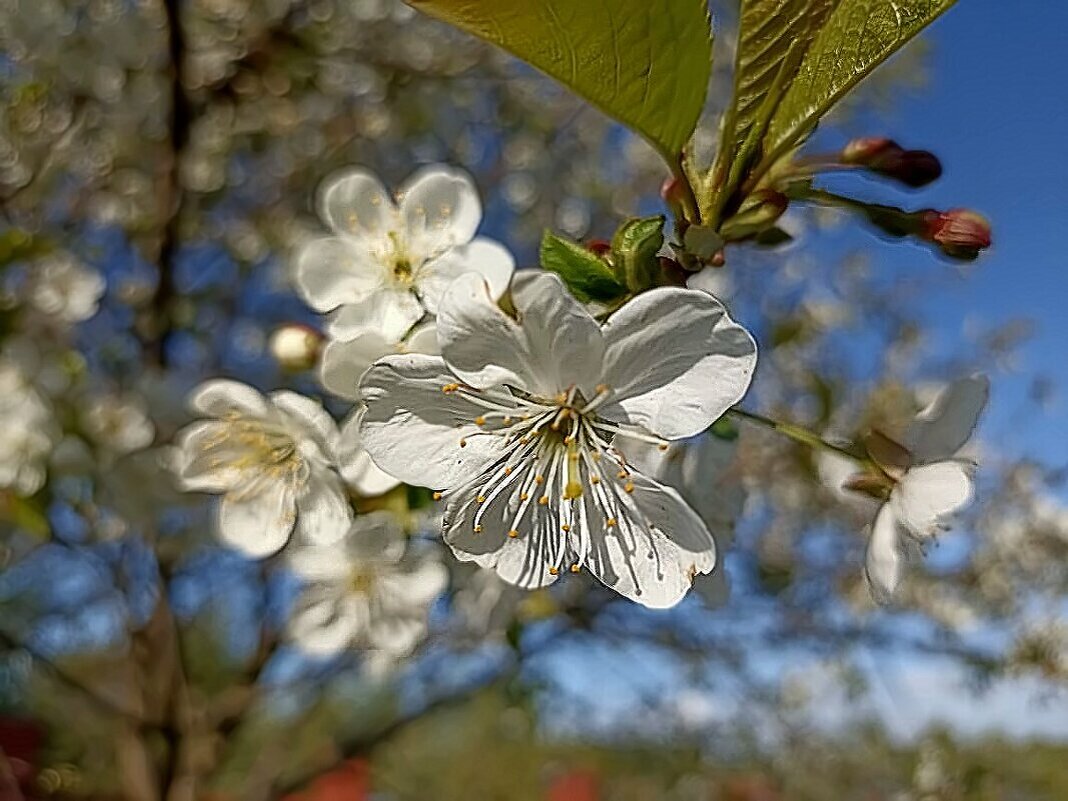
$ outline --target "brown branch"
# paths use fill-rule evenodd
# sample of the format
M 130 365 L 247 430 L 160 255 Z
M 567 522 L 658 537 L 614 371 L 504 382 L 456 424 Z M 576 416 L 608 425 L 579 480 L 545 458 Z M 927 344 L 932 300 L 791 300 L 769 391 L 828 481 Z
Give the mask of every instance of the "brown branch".
M 161 188 L 164 222 L 157 256 L 158 283 L 151 307 L 151 332 L 146 343 L 155 362 L 161 367 L 166 367 L 166 347 L 173 323 L 173 306 L 175 297 L 174 274 L 175 258 L 180 247 L 182 216 L 185 198 L 181 173 L 183 155 L 188 144 L 192 120 L 192 104 L 186 92 L 184 82 L 186 44 L 181 18 L 181 0 L 162 0 L 167 22 L 170 88 L 170 110 L 167 169 Z
M 10 650 L 26 652 L 36 663 L 42 666 L 60 683 L 77 692 L 100 711 L 134 724 L 140 729 L 159 728 L 159 723 L 144 718 L 135 712 L 125 708 L 107 698 L 73 674 L 66 670 L 34 646 L 20 640 L 6 632 L 0 631 L 0 644 Z

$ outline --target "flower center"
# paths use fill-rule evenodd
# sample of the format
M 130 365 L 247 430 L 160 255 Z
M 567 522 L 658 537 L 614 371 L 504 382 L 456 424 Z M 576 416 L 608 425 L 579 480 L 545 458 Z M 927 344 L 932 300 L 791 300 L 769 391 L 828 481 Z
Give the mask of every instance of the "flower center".
M 204 443 L 203 450 L 210 455 L 213 467 L 234 469 L 242 474 L 242 493 L 251 496 L 263 490 L 270 481 L 285 481 L 297 489 L 307 481 L 308 467 L 294 438 L 281 428 L 261 420 L 233 414 L 225 418 L 219 434 Z
M 352 569 L 349 575 L 349 588 L 352 593 L 365 596 L 370 596 L 374 587 L 376 579 L 374 571 L 365 565 L 355 565 Z
M 509 519 L 508 537 L 536 536 L 538 556 L 549 564 L 549 573 L 558 573 L 568 559 L 577 557 L 570 569 L 577 572 L 586 556 L 590 525 L 631 530 L 645 521 L 632 496 L 637 485 L 622 453 L 613 444 L 617 436 L 668 448 L 668 443 L 636 427 L 612 421 L 598 415 L 597 410 L 614 395 L 610 386 L 600 385 L 589 401 L 574 387 L 552 399 L 538 398 L 517 390 L 478 390 L 455 383 L 442 386 L 443 393 L 458 393 L 485 410 L 472 420 L 480 429 L 478 435 L 504 440 L 498 455 L 473 482 L 455 491 L 459 493 L 473 492 L 478 507 L 472 518 L 474 534 L 482 533 L 485 520 Z M 568 535 L 574 530 L 578 548 Z M 459 445 L 466 447 L 467 439 L 461 438 Z

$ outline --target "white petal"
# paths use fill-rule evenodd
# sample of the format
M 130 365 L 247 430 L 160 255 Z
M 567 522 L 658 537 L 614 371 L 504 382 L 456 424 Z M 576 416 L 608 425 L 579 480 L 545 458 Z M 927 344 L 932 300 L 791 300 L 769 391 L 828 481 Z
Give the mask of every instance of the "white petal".
M 378 467 L 372 460 L 363 446 L 360 430 L 365 409 L 358 408 L 346 420 L 342 426 L 337 452 L 339 470 L 344 480 L 361 496 L 370 497 L 379 496 L 398 486 L 401 482 Z
M 405 603 L 415 607 L 426 607 L 443 592 L 448 584 L 448 569 L 438 561 L 425 560 L 415 565 L 409 570 L 398 573 L 389 579 L 390 587 L 401 594 Z
M 372 363 L 383 356 L 395 352 L 395 345 L 387 340 L 378 331 L 368 330 L 356 334 L 351 340 L 330 340 L 324 348 L 320 359 L 319 372 L 320 381 L 324 388 L 333 394 L 349 400 L 355 400 L 358 396 L 358 385 L 360 377 Z
M 278 390 L 270 393 L 270 401 L 289 423 L 292 428 L 299 436 L 311 439 L 318 445 L 321 452 L 315 455 L 325 460 L 331 460 L 338 438 L 338 429 L 334 420 L 318 401 L 289 390 Z
M 368 635 L 368 644 L 371 648 L 378 649 L 394 657 L 408 656 L 427 633 L 427 621 L 422 617 L 387 615 L 373 617 L 370 623 Z
M 746 394 L 756 362 L 756 344 L 748 332 L 732 320 L 719 302 L 702 292 L 677 288 L 660 288 L 645 292 L 620 309 L 603 328 L 606 343 L 604 380 L 616 393 L 616 403 L 604 408 L 603 416 L 627 420 L 667 438 L 689 437 L 703 431 Z
M 241 491 L 224 495 L 219 506 L 219 536 L 226 544 L 252 558 L 261 558 L 274 554 L 284 546 L 290 537 L 296 518 L 294 496 L 288 485 L 280 481 L 270 481 L 263 484 L 259 491 L 253 494 Z
M 171 466 L 175 473 L 181 488 L 185 491 L 220 493 L 231 490 L 239 484 L 242 474 L 232 463 L 220 458 L 217 446 L 209 449 L 209 443 L 214 445 L 226 436 L 229 424 L 213 420 L 192 422 L 176 435 L 176 446 L 172 454 Z
M 553 505 L 542 507 L 531 504 L 518 527 L 522 535 L 514 538 L 508 536 L 517 510 L 513 492 L 502 492 L 483 506 L 477 499 L 479 492 L 473 488 L 468 491 L 460 492 L 449 502 L 443 523 L 443 537 L 458 559 L 475 563 L 484 568 L 494 570 L 499 577 L 510 584 L 529 589 L 544 587 L 556 581 L 560 564 L 564 569 L 576 560 L 561 532 L 559 518 Z M 568 553 L 562 559 L 553 547 L 564 547 Z M 481 528 L 476 530 L 474 519 L 476 512 L 480 512 Z
M 716 564 L 716 550 L 713 538 L 696 512 L 672 489 L 635 473 L 629 478 L 634 491 L 622 497 L 628 506 L 618 517 L 615 525 L 608 527 L 598 508 L 584 494 L 590 538 L 589 549 L 585 556 L 585 565 L 601 582 L 628 598 L 650 608 L 668 608 L 680 602 L 691 588 L 695 575 L 709 573 Z M 573 541 L 581 534 L 572 533 Z
M 439 309 L 438 334 L 443 356 L 453 371 L 466 382 L 479 388 L 504 383 L 548 398 L 577 385 L 589 399 L 600 380 L 604 350 L 603 337 L 597 324 L 589 314 L 567 291 L 557 275 L 541 271 L 520 271 L 513 277 L 512 300 L 521 322 L 512 319 L 499 308 L 481 277 L 475 274 L 467 274 L 454 281 L 446 292 Z
M 481 205 L 477 190 L 470 176 L 464 171 L 436 165 L 418 169 L 407 181 L 398 193 L 400 210 L 406 229 L 408 251 L 414 262 L 420 262 L 438 255 L 450 248 L 466 244 L 472 240 L 481 218 Z
M 398 213 L 392 199 L 376 175 L 368 170 L 358 167 L 352 167 L 332 174 L 326 178 L 320 188 L 317 204 L 319 213 L 324 222 L 338 235 L 374 244 L 388 240 L 389 233 L 398 225 Z
M 477 238 L 469 244 L 451 249 L 425 264 L 417 271 L 416 282 L 422 299 L 430 313 L 436 313 L 441 299 L 450 283 L 465 272 L 474 272 L 482 276 L 489 288 L 491 298 L 499 298 L 507 289 L 515 267 L 514 259 L 509 251 L 499 243 L 485 238 Z
M 892 597 L 900 581 L 905 561 L 898 524 L 890 504 L 884 504 L 878 512 L 872 525 L 865 558 L 865 575 L 873 598 L 879 603 L 887 603 Z
M 438 341 L 437 328 L 435 323 L 431 322 L 419 325 L 413 330 L 403 346 L 402 352 L 435 355 L 440 355 L 440 349 Z
M 376 464 L 388 473 L 407 483 L 441 489 L 458 486 L 475 473 L 502 448 L 504 438 L 479 435 L 479 430 L 473 421 L 485 411 L 458 392 L 444 393 L 441 388 L 456 381 L 440 357 L 411 354 L 385 357 L 365 373 L 361 386 L 361 398 L 367 408 L 360 428 L 363 444 Z
M 389 268 L 371 252 L 349 239 L 333 237 L 313 240 L 304 244 L 297 255 L 294 273 L 294 285 L 303 299 L 313 308 L 321 312 L 329 311 L 342 305 L 362 301 L 386 283 Z
M 982 374 L 951 382 L 935 399 L 930 405 L 917 416 L 908 433 L 906 444 L 912 452 L 915 461 L 920 463 L 948 459 L 958 452 L 967 443 L 989 398 L 989 380 Z
M 359 600 L 319 587 L 309 587 L 298 600 L 288 624 L 289 636 L 299 648 L 310 654 L 323 657 L 338 653 L 353 643 L 366 623 L 366 610 L 361 609 Z
M 312 471 L 304 491 L 297 499 L 297 527 L 304 540 L 311 543 L 326 545 L 341 540 L 349 531 L 352 521 L 352 510 L 342 487 L 339 477 L 330 470 L 321 467 Z
M 362 331 L 373 330 L 390 342 L 399 341 L 424 314 L 424 309 L 415 295 L 405 288 L 383 287 L 375 291 L 359 302 L 346 304 L 340 307 L 327 323 L 327 330 L 331 337 L 342 339 L 351 339 Z
M 263 395 L 256 389 L 240 382 L 226 379 L 212 379 L 202 383 L 192 391 L 188 399 L 189 406 L 195 411 L 207 416 L 221 418 L 233 413 L 248 417 L 263 418 L 269 415 L 267 402 Z
M 328 545 L 316 545 L 298 539 L 285 551 L 286 563 L 296 576 L 304 580 L 325 584 L 339 584 L 344 582 L 349 576 L 353 566 L 349 556 L 346 541 L 340 540 Z
M 396 514 L 383 510 L 358 515 L 346 540 L 347 558 L 354 564 L 373 563 L 388 570 L 393 570 L 393 566 L 402 559 L 408 540 Z
M 891 494 L 890 503 L 898 520 L 914 535 L 920 538 L 929 537 L 945 527 L 948 518 L 968 504 L 973 496 L 972 464 L 955 461 L 946 461 L 910 468 Z

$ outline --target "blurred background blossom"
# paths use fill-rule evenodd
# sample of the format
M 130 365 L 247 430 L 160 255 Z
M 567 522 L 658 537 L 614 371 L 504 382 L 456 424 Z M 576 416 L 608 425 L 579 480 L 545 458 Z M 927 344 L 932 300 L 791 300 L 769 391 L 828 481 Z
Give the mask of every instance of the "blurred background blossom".
M 872 200 L 968 201 L 990 216 L 999 235 L 990 254 L 962 268 L 921 247 L 882 241 L 829 208 L 791 208 L 780 224 L 794 239 L 774 249 L 736 248 L 720 274 L 702 276 L 756 334 L 763 356 L 751 405 L 838 437 L 872 426 L 901 430 L 949 379 L 984 370 L 994 383 L 989 415 L 978 432 L 980 502 L 908 577 L 893 608 L 875 607 L 862 581 L 865 517 L 821 484 L 814 454 L 755 429 L 690 444 L 674 463 L 701 514 L 732 530 L 725 585 L 705 586 L 672 612 L 646 613 L 579 576 L 527 594 L 443 555 L 430 494 L 408 488 L 352 497 L 357 512 L 392 515 L 413 557 L 450 571 L 446 589 L 418 614 L 409 657 L 383 662 L 357 647 L 321 659 L 294 646 L 288 623 L 307 598 L 286 560 L 250 561 L 218 544 L 212 500 L 176 487 L 166 444 L 192 419 L 183 399 L 204 378 L 226 376 L 266 391 L 287 387 L 319 399 L 340 420 L 352 403 L 322 390 L 315 366 L 322 320 L 297 297 L 290 278 L 294 249 L 321 232 L 313 204 L 320 181 L 343 166 L 365 165 L 396 186 L 420 164 L 446 162 L 472 172 L 483 202 L 482 234 L 507 243 L 520 266 L 532 266 L 545 227 L 580 240 L 609 236 L 624 216 L 662 212 L 663 167 L 651 148 L 518 61 L 389 0 L 0 0 L 0 798 L 255 799 L 328 797 L 418 799 L 962 799 L 1067 797 L 1068 523 L 1062 258 L 1054 189 L 1068 181 L 1059 151 L 1068 128 L 1057 71 L 1043 63 L 1068 19 L 1059 8 L 1005 10 L 992 0 L 963 2 L 857 91 L 813 139 L 814 151 L 874 133 L 938 152 L 948 174 L 929 191 L 865 186 Z M 703 148 L 729 93 L 734 3 L 715 3 L 717 40 Z

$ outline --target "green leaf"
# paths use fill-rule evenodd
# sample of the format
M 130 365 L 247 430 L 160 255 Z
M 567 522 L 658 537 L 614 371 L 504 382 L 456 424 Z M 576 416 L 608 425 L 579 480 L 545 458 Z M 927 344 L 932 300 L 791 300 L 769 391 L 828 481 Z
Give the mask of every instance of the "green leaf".
M 840 0 L 809 48 L 793 81 L 771 119 L 764 142 L 764 153 L 779 156 L 797 143 L 835 103 L 876 67 L 910 40 L 932 21 L 954 4 L 955 0 Z
M 657 254 L 664 242 L 663 229 L 666 217 L 658 216 L 632 219 L 622 224 L 613 237 L 611 245 L 616 273 L 633 293 L 658 285 L 659 269 Z
M 800 58 L 823 25 L 834 5 L 833 0 L 743 0 L 740 13 L 738 49 L 736 55 L 732 104 L 725 121 L 722 152 L 732 165 L 731 173 L 740 172 L 733 165 L 746 161 L 762 134 L 781 97 L 773 89 L 777 83 L 779 92 L 789 85 L 800 64 Z
M 601 258 L 580 245 L 545 231 L 540 244 L 540 261 L 543 268 L 559 275 L 577 299 L 583 302 L 610 302 L 623 296 L 627 290 L 617 279 L 610 265 Z
M 672 164 L 692 134 L 704 104 L 711 64 L 711 30 L 706 0 L 661 0 L 655 4 L 645 0 L 408 0 L 412 6 L 505 49 L 559 81 L 610 116 L 648 138 Z

